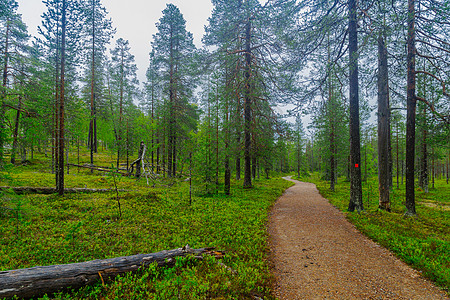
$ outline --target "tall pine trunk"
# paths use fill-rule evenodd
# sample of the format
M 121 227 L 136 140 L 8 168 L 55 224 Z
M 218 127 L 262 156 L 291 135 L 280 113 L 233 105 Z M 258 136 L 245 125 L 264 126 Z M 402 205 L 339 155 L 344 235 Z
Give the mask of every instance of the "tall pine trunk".
M 358 70 L 358 60 L 357 23 L 357 13 L 356 0 L 349 0 L 349 54 L 350 60 L 349 65 L 350 73 L 349 71 L 350 93 L 349 97 L 350 105 L 350 179 L 351 183 L 350 194 L 350 200 L 348 210 L 351 211 L 363 211 L 362 193 L 361 174 L 360 147 L 360 134 L 359 111 L 359 93 Z
M 389 104 L 388 106 L 389 99 L 388 76 L 387 54 L 387 50 L 383 34 L 381 32 L 378 38 L 378 168 L 379 190 L 379 208 L 390 212 L 390 174 L 389 170 L 390 166 L 389 157 L 389 141 L 390 137 L 389 128 Z
M 244 177 L 243 188 L 252 188 L 251 169 L 251 124 L 252 120 L 251 109 L 251 96 L 252 98 L 251 83 L 251 21 L 249 16 L 247 21 L 245 37 L 246 50 L 245 54 L 245 58 L 246 64 L 244 77 L 246 82 L 245 85 L 245 91 L 244 114 L 244 137 L 245 141 L 244 150 Z
M 65 85 L 65 54 L 66 26 L 66 12 L 67 4 L 66 0 L 62 0 L 62 5 L 61 33 L 61 68 L 60 93 L 59 108 L 58 112 L 59 114 L 57 118 L 59 119 L 58 142 L 58 164 L 57 168 L 58 170 L 57 175 L 58 179 L 56 189 L 59 195 L 63 195 L 64 193 L 64 132 L 64 119 Z
M 91 114 L 89 130 L 89 138 L 90 158 L 90 162 L 92 166 L 94 163 L 94 153 L 96 150 L 96 142 L 94 133 L 95 129 L 95 120 L 94 97 L 95 99 L 94 91 L 95 85 L 94 87 L 95 65 L 95 21 L 94 23 L 95 17 L 95 1 L 92 1 L 92 45 L 91 68 L 91 87 L 90 104 Z M 93 171 L 91 169 L 91 174 Z
M 415 162 L 415 130 L 416 108 L 415 81 L 416 81 L 415 68 L 415 4 L 414 0 L 408 0 L 408 25 L 407 48 L 407 110 L 406 133 L 406 202 L 406 215 L 412 216 L 416 215 L 415 202 L 414 178 L 415 168 L 414 164 Z

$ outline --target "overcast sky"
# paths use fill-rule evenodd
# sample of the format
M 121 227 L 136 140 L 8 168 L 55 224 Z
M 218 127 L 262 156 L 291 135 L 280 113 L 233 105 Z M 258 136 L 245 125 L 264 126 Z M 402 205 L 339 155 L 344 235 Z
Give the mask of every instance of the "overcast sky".
M 171 3 L 177 6 L 185 18 L 187 30 L 193 33 L 196 46 L 201 48 L 201 39 L 204 33 L 204 28 L 213 8 L 210 0 L 175 0 L 171 1 L 163 0 L 102 0 L 102 3 L 108 12 L 114 26 L 117 30 L 111 44 L 114 45 L 116 39 L 121 37 L 130 41 L 131 52 L 135 57 L 136 63 L 138 67 L 138 77 L 141 82 L 145 81 L 145 73 L 148 66 L 149 53 L 151 48 L 150 44 L 153 36 L 156 32 L 156 28 L 155 24 L 161 18 L 163 9 L 166 7 L 166 3 Z M 37 26 L 41 24 L 41 16 L 46 9 L 41 0 L 17 0 L 19 7 L 18 13 L 22 14 L 23 21 L 27 24 L 29 33 L 33 36 L 37 36 Z

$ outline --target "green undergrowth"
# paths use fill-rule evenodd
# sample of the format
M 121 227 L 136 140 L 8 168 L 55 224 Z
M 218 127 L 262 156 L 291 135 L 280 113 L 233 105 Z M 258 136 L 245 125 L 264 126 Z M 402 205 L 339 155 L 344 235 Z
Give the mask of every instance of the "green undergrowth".
M 122 215 L 120 216 L 115 192 L 87 194 L 68 194 L 63 197 L 55 195 L 14 195 L 10 193 L 3 196 L 0 205 L 0 271 L 28 267 L 70 263 L 144 253 L 149 253 L 182 247 L 188 243 L 191 248 L 214 247 L 227 253 L 219 265 L 217 259 L 207 258 L 200 262 L 187 258 L 178 259 L 175 267 L 159 268 L 154 267 L 117 277 L 115 280 L 52 296 L 57 299 L 246 299 L 256 296 L 271 300 L 270 290 L 272 277 L 269 270 L 266 226 L 268 210 L 274 202 L 291 183 L 279 178 L 255 180 L 253 189 L 242 189 L 242 182 L 232 181 L 232 196 L 224 196 L 221 185 L 218 194 L 205 196 L 200 188 L 201 182 L 194 181 L 192 202 L 189 206 L 189 181 L 158 179 L 155 187 L 147 186 L 145 179 L 138 180 L 125 178 L 116 178 L 119 188 L 128 190 L 119 194 Z M 33 161 L 31 165 L 17 168 L 9 173 L 8 178 L 2 180 L 1 185 L 22 186 L 53 186 L 54 175 L 40 172 Z M 112 175 L 95 173 L 91 175 L 85 171 L 78 173 L 74 167 L 73 174 L 66 177 L 67 187 L 114 188 Z
M 416 205 L 417 217 L 408 217 L 404 216 L 405 188 L 402 184 L 397 190 L 395 181 L 391 196 L 391 202 L 392 212 L 388 212 L 378 209 L 378 185 L 376 177 L 363 182 L 363 200 L 365 212 L 361 213 L 355 212 L 351 213 L 347 212 L 349 200 L 349 183 L 340 178 L 334 193 L 329 188 L 329 183 L 321 180 L 315 173 L 312 177 L 302 179 L 316 184 L 321 194 L 335 206 L 345 213 L 348 219 L 362 232 L 372 239 L 390 250 L 398 257 L 418 270 L 426 277 L 433 281 L 449 293 L 450 285 L 450 184 L 446 184 L 446 180 L 436 180 L 435 188 L 426 193 L 419 189 L 416 190 Z

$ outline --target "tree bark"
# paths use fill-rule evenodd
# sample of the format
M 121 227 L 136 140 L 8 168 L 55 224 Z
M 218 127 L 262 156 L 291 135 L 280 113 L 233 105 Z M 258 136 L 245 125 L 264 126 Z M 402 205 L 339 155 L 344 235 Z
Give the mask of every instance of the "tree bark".
M 62 0 L 62 5 L 61 33 L 61 73 L 60 90 L 59 113 L 59 130 L 58 140 L 59 138 L 58 147 L 58 175 L 57 190 L 59 195 L 64 195 L 64 146 L 65 148 L 64 133 L 65 130 L 64 125 L 65 83 L 65 57 L 66 23 L 66 14 L 67 4 L 66 0 Z
M 389 155 L 389 127 L 388 123 L 389 119 L 389 107 L 388 103 L 389 99 L 388 78 L 387 49 L 383 35 L 380 33 L 378 40 L 378 162 L 379 196 L 379 208 L 390 212 L 390 188 Z
M 13 297 L 25 298 L 39 296 L 45 294 L 50 294 L 68 288 L 77 288 L 98 282 L 99 279 L 103 280 L 112 278 L 120 274 L 136 271 L 140 268 L 149 266 L 155 262 L 159 266 L 174 266 L 176 257 L 183 257 L 189 255 L 193 255 L 197 257 L 203 255 L 212 255 L 218 258 L 223 256 L 222 252 L 211 251 L 214 249 L 212 248 L 191 249 L 187 247 L 170 250 L 166 250 L 149 254 L 140 254 L 114 258 L 62 265 L 42 266 L 24 269 L 5 271 L 0 272 L 0 291 L 0 298 Z
M 415 66 L 415 4 L 414 0 L 408 0 L 408 25 L 407 48 L 407 110 L 406 133 L 406 200 L 406 210 L 405 214 L 411 216 L 416 215 L 415 202 L 414 178 L 415 166 L 414 167 L 415 159 L 415 130 L 416 108 L 415 81 L 416 81 Z
M 350 177 L 351 184 L 350 193 L 350 200 L 348 210 L 351 211 L 357 210 L 358 212 L 363 210 L 362 194 L 361 173 L 360 148 L 360 134 L 359 111 L 359 93 L 358 70 L 358 55 L 357 51 L 358 46 L 357 37 L 357 13 L 356 0 L 349 0 L 348 4 L 349 8 L 349 52 L 350 62 L 349 66 L 350 72 L 349 71 L 350 92 L 349 96 L 350 106 Z
M 249 16 L 247 21 L 245 37 L 246 48 L 245 57 L 246 65 L 244 77 L 246 82 L 245 85 L 245 91 L 244 114 L 244 136 L 245 140 L 244 155 L 244 177 L 243 188 L 252 188 L 251 167 L 251 124 L 252 120 L 251 109 L 251 99 L 252 95 L 251 86 L 251 33 L 251 21 Z

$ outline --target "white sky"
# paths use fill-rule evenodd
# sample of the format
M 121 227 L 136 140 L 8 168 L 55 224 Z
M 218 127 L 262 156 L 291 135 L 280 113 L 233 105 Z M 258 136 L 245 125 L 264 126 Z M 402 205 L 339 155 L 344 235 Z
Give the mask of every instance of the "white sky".
M 145 73 L 148 66 L 149 54 L 151 47 L 152 36 L 156 33 L 156 28 L 155 23 L 158 22 L 167 3 L 171 3 L 177 6 L 185 18 L 187 30 L 193 33 L 196 46 L 201 48 L 201 39 L 204 33 L 204 28 L 213 8 L 210 0 L 174 0 L 170 1 L 164 0 L 102 0 L 103 5 L 109 13 L 108 17 L 112 19 L 113 25 L 117 30 L 111 44 L 114 45 L 116 39 L 121 37 L 130 41 L 131 52 L 134 56 L 138 69 L 138 78 L 141 83 L 145 81 Z M 27 24 L 29 33 L 33 36 L 37 36 L 37 26 L 41 24 L 41 16 L 46 9 L 41 0 L 17 0 L 19 7 L 18 11 L 22 16 L 23 21 Z

